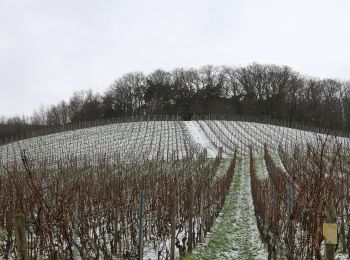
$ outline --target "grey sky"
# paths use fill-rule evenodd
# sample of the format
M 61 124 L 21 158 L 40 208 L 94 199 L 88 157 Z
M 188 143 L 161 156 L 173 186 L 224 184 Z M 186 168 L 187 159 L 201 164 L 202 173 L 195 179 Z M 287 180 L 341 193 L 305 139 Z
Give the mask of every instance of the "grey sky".
M 74 91 L 90 88 L 101 93 L 117 78 L 126 72 L 137 71 L 150 72 L 157 68 L 171 70 L 177 67 L 199 67 L 207 64 L 218 65 L 245 65 L 253 62 L 281 64 L 287 65 L 304 74 L 326 78 L 350 79 L 350 1 L 346 0 L 323 1 L 319 0 L 296 0 L 292 1 L 274 0 L 196 0 L 161 0 L 157 1 L 149 0 L 104 0 L 99 1 L 79 0 L 0 0 L 0 115 L 29 115 L 42 104 L 46 106 L 70 97 Z

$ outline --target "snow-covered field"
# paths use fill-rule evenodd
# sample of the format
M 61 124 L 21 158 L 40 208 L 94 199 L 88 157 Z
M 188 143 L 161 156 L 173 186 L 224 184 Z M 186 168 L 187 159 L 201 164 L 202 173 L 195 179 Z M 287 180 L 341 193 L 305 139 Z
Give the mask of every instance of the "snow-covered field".
M 25 150 L 28 157 L 37 163 L 53 164 L 70 162 L 75 160 L 79 162 L 93 164 L 103 160 L 109 163 L 117 163 L 121 161 L 136 160 L 177 160 L 190 155 L 194 155 L 200 150 L 206 148 L 208 157 L 212 158 L 216 156 L 219 148 L 222 147 L 224 157 L 232 157 L 236 148 L 239 155 L 248 155 L 249 145 L 253 147 L 254 152 L 262 154 L 264 143 L 268 146 L 269 150 L 276 152 L 279 144 L 290 147 L 296 143 L 304 147 L 308 143 L 315 143 L 319 140 L 324 140 L 326 135 L 283 127 L 249 122 L 207 120 L 205 121 L 151 121 L 122 123 L 88 128 L 47 135 L 18 141 L 11 144 L 0 146 L 0 163 L 4 165 L 15 162 L 20 162 L 20 151 Z M 331 144 L 336 142 L 340 143 L 345 147 L 349 147 L 349 138 L 328 137 L 328 143 Z
M 20 154 L 23 149 L 29 158 L 37 163 L 55 164 L 58 162 L 68 163 L 73 160 L 83 163 L 93 164 L 105 159 L 108 163 L 117 163 L 121 161 L 138 160 L 136 161 L 155 160 L 177 160 L 189 155 L 195 154 L 198 150 L 198 146 L 190 136 L 188 130 L 182 122 L 174 121 L 145 121 L 141 122 L 123 123 L 82 129 L 43 136 L 22 140 L 8 145 L 0 146 L 0 163 L 5 164 L 13 162 L 20 162 Z
M 237 148 L 237 152 L 242 155 L 247 155 L 249 151 L 249 146 L 251 145 L 255 153 L 263 154 L 263 148 L 265 143 L 268 146 L 269 150 L 277 153 L 278 145 L 282 145 L 288 149 L 290 149 L 295 145 L 299 145 L 302 149 L 306 147 L 307 144 L 316 144 L 326 140 L 328 146 L 330 146 L 336 143 L 340 144 L 347 149 L 350 145 L 350 141 L 349 138 L 338 137 L 295 129 L 258 123 L 231 121 L 207 120 L 198 122 L 208 139 L 217 147 L 222 147 L 225 155 L 228 156 L 232 156 L 235 148 Z

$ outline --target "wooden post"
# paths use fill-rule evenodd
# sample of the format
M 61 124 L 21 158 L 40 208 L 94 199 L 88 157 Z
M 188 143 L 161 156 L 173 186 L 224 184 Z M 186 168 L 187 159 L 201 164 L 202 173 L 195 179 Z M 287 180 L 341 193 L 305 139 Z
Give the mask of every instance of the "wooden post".
M 78 242 L 78 235 L 75 231 L 73 234 L 73 243 L 72 248 L 73 254 L 72 256 L 73 260 L 81 258 L 79 256 L 79 251 L 76 245 Z M 80 226 L 79 208 L 80 195 L 79 197 L 79 189 L 78 192 L 76 194 L 76 200 L 75 204 L 76 210 L 75 208 L 74 216 L 77 221 L 77 227 L 79 230 Z
M 26 235 L 25 224 L 24 226 L 25 217 L 23 213 L 15 213 L 14 218 L 14 226 L 15 232 L 16 244 L 18 252 L 19 258 L 22 260 L 29 260 L 27 246 Z
M 189 215 L 189 230 L 188 245 L 188 252 L 191 252 L 193 247 L 193 213 L 194 191 L 193 178 L 191 181 L 191 191 L 190 198 Z
M 176 184 L 174 185 L 173 198 L 172 212 L 171 219 L 171 241 L 170 256 L 170 260 L 175 260 L 175 241 L 176 225 L 176 221 L 177 205 L 176 186 Z
M 290 218 L 293 208 L 293 191 L 292 184 L 289 182 L 288 181 L 287 188 L 287 209 L 288 217 L 287 236 L 287 243 L 288 241 L 287 250 L 287 258 L 288 260 L 293 259 L 292 254 L 292 231 L 292 222 Z
M 350 224 L 348 224 L 348 225 L 347 240 L 346 238 L 347 242 L 346 245 L 349 257 L 350 255 Z
M 204 201 L 204 195 L 201 189 L 200 191 L 200 195 L 201 193 L 200 200 L 200 233 L 199 242 L 201 243 L 203 240 L 203 231 L 204 215 L 203 207 Z
M 119 207 L 115 208 L 115 216 L 114 233 L 114 252 L 112 252 L 116 255 L 117 255 L 118 249 L 119 232 L 119 217 L 120 211 L 119 213 L 119 208 L 117 208 Z
M 144 211 L 144 190 L 141 190 L 140 193 L 140 201 L 139 218 L 140 218 L 139 223 L 139 239 L 138 244 L 139 248 L 138 249 L 139 251 L 138 256 L 139 254 L 139 259 L 142 260 L 143 258 L 143 229 Z
M 347 250 L 346 244 L 346 240 L 345 227 L 344 216 L 342 216 L 341 219 L 341 224 L 340 231 L 342 238 L 342 242 L 343 252 L 346 252 Z M 344 200 L 342 200 L 341 205 L 341 209 L 342 215 L 345 215 L 347 211 L 345 211 Z
M 326 218 L 325 222 L 328 223 L 335 223 L 336 219 L 336 213 L 334 205 L 331 204 L 326 206 Z M 335 244 L 331 244 L 326 242 L 325 247 L 325 260 L 334 260 L 335 258 Z

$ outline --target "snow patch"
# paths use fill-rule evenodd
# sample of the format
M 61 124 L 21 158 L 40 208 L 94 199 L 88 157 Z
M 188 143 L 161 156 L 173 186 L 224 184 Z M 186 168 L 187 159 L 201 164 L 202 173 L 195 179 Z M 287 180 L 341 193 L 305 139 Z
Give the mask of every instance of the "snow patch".
M 185 121 L 184 123 L 192 137 L 195 142 L 202 146 L 202 147 L 207 149 L 207 156 L 210 158 L 214 158 L 216 157 L 218 152 L 214 147 L 205 134 L 202 130 L 198 122 L 194 121 Z

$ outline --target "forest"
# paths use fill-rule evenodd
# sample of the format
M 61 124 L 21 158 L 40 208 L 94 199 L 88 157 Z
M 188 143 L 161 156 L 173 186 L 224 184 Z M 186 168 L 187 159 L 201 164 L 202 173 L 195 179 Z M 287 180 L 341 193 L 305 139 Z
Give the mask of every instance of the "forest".
M 243 67 L 205 65 L 198 69 L 179 68 L 169 71 L 158 69 L 147 75 L 141 72 L 130 72 L 116 79 L 107 89 L 104 93 L 96 93 L 92 90 L 85 90 L 72 94 L 69 100 L 47 107 L 41 107 L 27 117 L 16 116 L 9 118 L 0 117 L 0 138 L 13 136 L 39 129 L 95 120 L 137 115 L 141 116 L 162 115 L 177 115 L 188 121 L 194 115 L 218 114 L 223 115 L 265 117 L 291 123 L 297 123 L 309 126 L 318 127 L 346 132 L 350 131 L 350 81 L 344 81 L 336 79 L 321 79 L 304 75 L 287 66 L 269 65 L 254 63 Z

